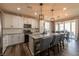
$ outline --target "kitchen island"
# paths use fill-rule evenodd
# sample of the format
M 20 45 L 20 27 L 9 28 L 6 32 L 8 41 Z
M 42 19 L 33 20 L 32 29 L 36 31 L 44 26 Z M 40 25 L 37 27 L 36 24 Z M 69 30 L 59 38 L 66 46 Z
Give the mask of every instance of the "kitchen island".
M 31 52 L 32 55 L 36 55 L 42 51 L 49 48 L 50 46 L 51 41 L 52 43 L 53 35 L 60 35 L 60 33 L 52 33 L 44 34 L 38 33 L 36 34 L 32 34 L 28 36 L 30 36 L 29 41 L 29 48 Z M 62 32 L 61 34 L 63 34 Z

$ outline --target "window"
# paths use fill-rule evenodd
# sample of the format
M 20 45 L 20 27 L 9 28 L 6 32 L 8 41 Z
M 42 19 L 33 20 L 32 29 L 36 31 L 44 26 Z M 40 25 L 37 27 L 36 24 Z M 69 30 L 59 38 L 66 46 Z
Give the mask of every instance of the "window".
M 50 30 L 50 22 L 46 21 L 45 24 L 45 32 L 49 32 Z
M 75 33 L 76 29 L 75 31 L 76 25 L 76 21 L 74 20 L 68 20 L 70 21 L 60 22 L 56 22 L 55 25 L 55 31 L 63 31 L 64 30 L 69 32 L 69 37 L 71 38 L 75 38 L 76 33 L 75 35 Z
M 59 31 L 64 31 L 64 23 L 60 23 L 59 26 Z
M 55 23 L 55 31 L 58 31 L 59 27 L 58 29 L 59 25 L 58 23 Z

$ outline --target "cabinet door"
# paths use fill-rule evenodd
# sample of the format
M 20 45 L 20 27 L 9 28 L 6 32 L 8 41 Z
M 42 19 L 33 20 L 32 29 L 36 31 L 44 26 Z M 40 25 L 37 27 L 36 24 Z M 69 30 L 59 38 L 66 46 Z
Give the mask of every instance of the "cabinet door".
M 4 36 L 3 37 L 3 54 L 6 49 L 8 45 L 8 36 L 6 35 Z
M 9 46 L 12 45 L 12 40 L 11 42 L 12 39 L 10 34 L 8 37 L 8 44 Z
M 16 28 L 23 28 L 23 17 L 18 16 L 14 16 L 13 23 L 13 27 Z
M 18 20 L 18 26 L 19 28 L 23 28 L 23 17 L 19 17 Z
M 28 22 L 26 17 L 23 18 L 24 24 L 28 24 Z
M 13 28 L 18 28 L 19 24 L 19 18 L 18 20 L 19 17 L 14 15 L 13 18 Z
M 13 46 L 16 42 L 16 36 L 14 35 L 12 35 L 12 39 L 11 42 L 12 40 L 12 44 Z
M 39 28 L 39 20 L 35 19 L 35 26 L 36 24 L 35 28 Z
M 24 34 L 20 34 L 19 36 L 19 40 L 20 42 L 24 42 Z
M 32 24 L 32 22 L 31 18 L 27 18 L 27 22 L 28 24 Z
M 9 37 L 8 41 L 9 45 L 14 45 L 14 35 L 9 35 Z
M 35 20 L 33 18 L 32 21 L 32 28 L 37 28 L 35 27 L 36 25 Z
M 3 47 L 7 47 L 8 45 L 8 35 L 4 36 L 3 37 Z
M 4 28 L 9 28 L 14 27 L 12 25 L 12 21 L 13 17 L 14 16 L 7 14 L 2 15 L 4 16 L 3 25 Z

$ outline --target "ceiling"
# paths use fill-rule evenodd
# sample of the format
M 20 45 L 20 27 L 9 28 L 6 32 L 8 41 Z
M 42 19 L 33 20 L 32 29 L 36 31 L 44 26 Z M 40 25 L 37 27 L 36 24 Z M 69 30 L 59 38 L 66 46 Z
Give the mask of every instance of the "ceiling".
M 49 19 L 53 17 L 53 18 L 57 19 L 56 20 L 65 18 L 69 17 L 78 16 L 79 14 L 79 4 L 77 3 L 44 3 L 42 7 L 43 11 L 42 13 L 44 14 L 45 19 Z M 27 15 L 38 18 L 40 13 L 40 4 L 38 3 L 1 3 L 0 6 L 1 9 L 15 13 L 17 13 Z M 54 9 L 53 16 L 52 15 L 51 9 Z M 18 11 L 17 8 L 21 8 L 22 9 Z M 68 8 L 65 10 L 63 10 L 63 8 Z M 37 15 L 34 14 L 37 13 Z

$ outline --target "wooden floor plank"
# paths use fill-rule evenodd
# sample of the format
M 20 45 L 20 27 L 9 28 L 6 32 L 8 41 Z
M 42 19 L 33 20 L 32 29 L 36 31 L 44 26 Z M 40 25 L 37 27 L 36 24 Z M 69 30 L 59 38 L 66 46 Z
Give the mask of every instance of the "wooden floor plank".
M 19 43 L 17 46 L 16 44 L 15 52 L 15 56 L 20 56 L 21 54 L 20 47 Z
M 32 56 L 28 48 L 27 44 L 23 43 L 22 44 L 18 44 L 13 46 L 9 46 L 6 51 L 5 50 L 4 56 Z M 65 48 L 61 51 L 59 52 L 62 52 L 56 55 L 57 56 L 79 56 L 79 40 L 71 40 L 71 41 L 66 43 L 65 46 Z M 50 56 L 53 56 L 53 52 L 51 50 L 50 53 L 51 51 Z

